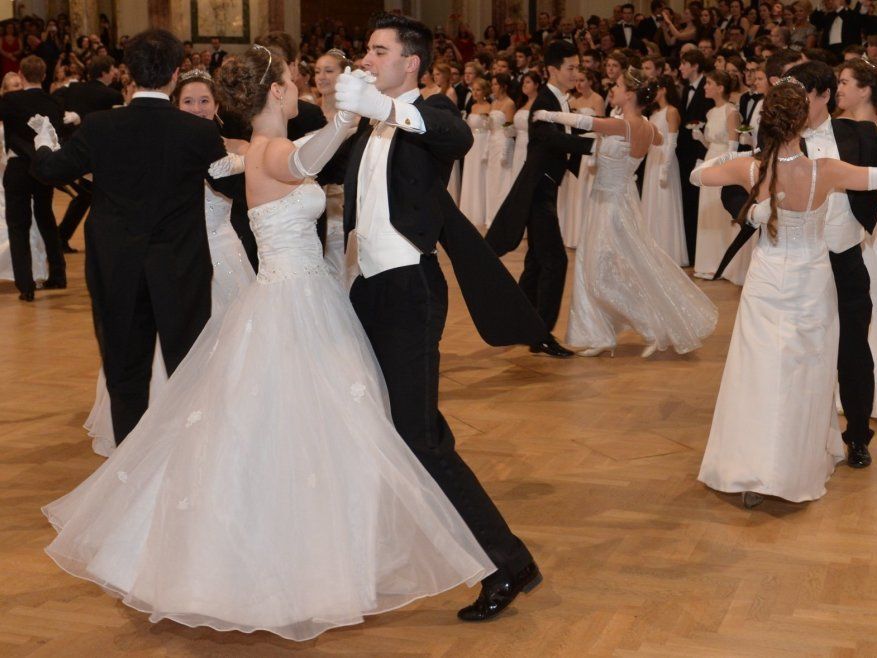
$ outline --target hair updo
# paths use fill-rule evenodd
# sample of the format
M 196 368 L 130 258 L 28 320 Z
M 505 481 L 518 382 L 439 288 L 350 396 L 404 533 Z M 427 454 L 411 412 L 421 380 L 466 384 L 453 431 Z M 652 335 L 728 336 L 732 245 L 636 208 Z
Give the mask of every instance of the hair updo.
M 845 70 L 849 70 L 851 75 L 859 88 L 869 87 L 871 91 L 870 103 L 877 109 L 877 69 L 874 64 L 867 60 L 860 58 L 856 58 L 844 62 L 838 69 L 838 74 Z
M 253 46 L 243 54 L 225 60 L 219 70 L 218 79 L 220 101 L 223 106 L 238 115 L 248 123 L 263 110 L 267 102 L 268 94 L 272 84 L 284 85 L 283 76 L 288 67 L 282 54 L 276 50 L 269 50 L 260 46 Z
M 194 69 L 180 75 L 175 88 L 171 96 L 171 99 L 174 105 L 179 105 L 183 89 L 191 84 L 198 83 L 204 84 L 208 89 L 211 95 L 217 101 L 217 95 L 215 81 L 209 73 L 200 69 Z
M 807 122 L 809 109 L 809 99 L 805 88 L 802 83 L 792 78 L 782 78 L 777 84 L 770 88 L 763 102 L 759 127 L 759 141 L 762 141 L 763 149 L 760 157 L 757 180 L 750 193 L 746 203 L 735 221 L 742 225 L 750 208 L 754 203 L 769 170 L 771 175 L 769 188 L 771 215 L 767 227 L 770 237 L 775 240 L 777 233 L 777 217 L 776 196 L 777 166 L 780 147 L 789 142 L 798 139 Z
M 729 74 L 722 70 L 714 69 L 706 74 L 706 77 L 712 81 L 716 85 L 722 87 L 722 95 L 723 99 L 728 100 L 732 89 L 732 80 Z
M 647 77 L 642 70 L 629 67 L 623 72 L 622 76 L 625 88 L 629 91 L 635 92 L 637 105 L 641 108 L 649 108 L 655 101 L 659 86 L 655 80 Z

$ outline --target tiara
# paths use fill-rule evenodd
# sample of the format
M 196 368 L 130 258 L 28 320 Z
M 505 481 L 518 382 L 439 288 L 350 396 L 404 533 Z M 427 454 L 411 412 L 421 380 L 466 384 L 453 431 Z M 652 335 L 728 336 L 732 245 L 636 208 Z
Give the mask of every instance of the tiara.
M 261 78 L 259 83 L 260 85 L 264 84 L 267 75 L 271 67 L 273 61 L 273 57 L 271 51 L 266 47 L 259 44 L 254 44 L 253 48 L 263 50 L 267 53 L 269 58 L 267 66 Z
M 202 79 L 206 81 L 213 81 L 213 80 L 209 73 L 201 69 L 196 68 L 186 72 L 179 76 L 179 82 L 185 82 L 194 79 Z
M 862 61 L 873 69 L 877 69 L 877 64 L 871 61 L 867 54 L 866 54 L 861 57 Z
M 338 57 L 344 60 L 348 59 L 346 54 L 343 50 L 336 48 L 332 48 L 325 53 L 326 55 L 330 55 Z
M 639 85 L 645 84 L 643 80 L 636 77 L 633 73 L 634 69 L 630 65 L 627 69 L 627 75 L 635 82 Z
M 803 83 L 799 80 L 791 76 L 786 76 L 779 79 L 774 86 L 778 86 L 782 84 L 790 84 L 798 86 L 803 89 L 807 90 L 806 89 Z

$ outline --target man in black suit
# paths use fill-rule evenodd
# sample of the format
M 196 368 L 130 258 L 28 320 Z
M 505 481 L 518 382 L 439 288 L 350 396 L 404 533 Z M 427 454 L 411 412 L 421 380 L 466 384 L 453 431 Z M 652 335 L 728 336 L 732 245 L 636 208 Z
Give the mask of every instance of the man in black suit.
M 429 69 L 432 51 L 432 34 L 426 26 L 413 20 L 384 13 L 376 18 L 362 67 L 376 78 L 372 84 L 357 73 L 340 75 L 336 87 L 336 106 L 375 121 L 375 125 L 366 127 L 352 149 L 344 187 L 344 231 L 356 231 L 359 266 L 362 272 L 350 290 L 351 302 L 369 338 L 386 381 L 393 421 L 400 435 L 446 495 L 499 570 L 485 580 L 478 601 L 458 612 L 461 619 L 478 622 L 497 615 L 522 591 L 529 591 L 541 581 L 540 572 L 525 545 L 514 535 L 480 483 L 455 450 L 453 434 L 438 408 L 439 344 L 447 314 L 447 286 L 436 255 L 436 243 L 440 240 L 452 263 L 465 300 L 482 336 L 490 345 L 540 341 L 548 332 L 514 281 L 468 220 L 460 213 L 446 189 L 452 166 L 472 146 L 472 134 L 451 101 L 441 93 L 422 100 L 418 90 L 418 78 Z
M 157 332 L 168 376 L 172 374 L 191 347 L 210 315 L 212 268 L 204 216 L 204 181 L 211 163 L 226 156 L 224 146 L 215 123 L 175 109 L 169 101 L 184 56 L 181 41 L 165 30 L 149 30 L 130 39 L 124 57 L 137 88 L 128 107 L 89 114 L 71 140 L 55 153 L 48 147 L 38 148 L 34 163 L 35 174 L 55 184 L 67 183 L 89 172 L 93 174 L 93 205 L 86 227 L 86 279 L 92 299 L 93 315 L 109 392 L 116 443 L 120 443 L 137 423 L 148 406 L 151 371 Z
M 215 37 L 211 37 L 211 42 L 212 50 L 209 65 L 209 71 L 212 75 L 215 71 L 215 70 L 221 66 L 224 59 L 227 55 L 227 52 L 221 48 L 220 37 L 213 36 Z
M 548 82 L 540 90 L 531 108 L 527 154 L 525 162 L 486 235 L 486 239 L 500 257 L 518 247 L 527 228 L 528 248 L 520 284 L 550 331 L 554 326 L 558 317 L 566 276 L 567 256 L 560 232 L 556 206 L 558 187 L 567 169 L 577 176 L 581 156 L 590 152 L 594 140 L 573 135 L 563 125 L 532 121 L 534 113 L 539 110 L 570 112 L 564 93 L 573 87 L 578 67 L 578 58 L 575 48 L 566 42 L 553 42 L 545 51 L 545 63 L 549 76 Z M 550 356 L 565 356 L 573 354 L 552 341 Z M 532 351 L 544 351 L 537 345 Z
M 230 220 L 244 248 L 250 262 L 256 272 L 258 272 L 258 258 L 256 241 L 249 224 L 248 211 L 246 200 L 243 175 L 239 175 L 237 187 L 232 192 L 227 185 L 223 192 L 228 194 L 232 200 L 232 206 Z M 298 100 L 298 115 L 288 121 L 287 128 L 287 135 L 290 140 L 295 140 L 326 125 L 326 119 L 321 109 L 316 104 Z M 292 80 L 296 80 L 299 74 L 296 57 L 297 51 L 294 39 L 287 32 L 273 31 L 257 38 L 255 43 L 277 51 L 282 55 L 287 63 Z M 248 140 L 252 129 L 237 117 L 226 113 L 222 132 L 225 137 Z
M 867 13 L 863 14 L 859 3 L 850 10 L 847 0 L 823 0 L 824 10 L 815 10 L 810 17 L 810 21 L 820 33 L 820 47 L 841 56 L 845 47 L 854 44 L 861 44 L 862 38 L 863 22 Z
M 661 24 L 663 20 L 663 12 L 666 7 L 664 0 L 652 0 L 650 4 L 651 15 L 643 19 L 636 27 L 636 36 L 642 41 L 646 41 L 657 42 L 656 37 L 661 29 Z
M 634 20 L 635 10 L 634 5 L 630 3 L 626 3 L 621 6 L 622 20 L 614 25 L 611 29 L 616 48 L 627 48 L 641 52 L 645 51 L 644 45 L 635 25 Z
M 30 169 L 34 152 L 33 141 L 35 132 L 27 123 L 34 114 L 45 115 L 57 131 L 62 127 L 62 116 L 59 107 L 41 87 L 47 71 L 45 61 L 35 56 L 28 56 L 19 64 L 24 89 L 6 94 L 0 101 L 0 119 L 4 123 L 6 144 L 9 159 L 3 178 L 11 258 L 15 282 L 21 300 L 31 302 L 35 296 L 35 283 L 33 279 L 30 240 L 31 223 L 35 221 L 44 242 L 49 266 L 49 276 L 43 288 L 66 288 L 66 267 L 52 206 L 53 188 L 32 176 Z
M 118 77 L 118 70 L 114 60 L 108 56 L 95 56 L 88 63 L 88 81 L 60 88 L 52 95 L 60 105 L 65 114 L 65 126 L 70 128 L 70 134 L 64 134 L 68 139 L 84 118 L 94 112 L 108 110 L 125 103 L 121 93 L 110 86 Z M 71 201 L 59 226 L 59 232 L 63 249 L 70 254 L 75 251 L 70 247 L 69 242 L 85 215 L 91 203 L 91 181 L 85 178 L 81 178 L 72 184 L 77 194 Z
M 842 436 L 848 448 L 848 464 L 856 469 L 871 465 L 871 457 L 868 448 L 873 432 L 869 427 L 869 418 L 874 404 L 874 363 L 868 341 L 868 334 L 872 311 L 869 275 L 864 263 L 861 244 L 865 231 L 873 233 L 877 219 L 877 191 L 851 191 L 829 195 L 825 234 L 837 289 L 840 330 L 838 361 L 838 378 L 841 402 L 848 424 Z M 835 106 L 836 79 L 833 69 L 823 62 L 811 61 L 793 67 L 787 73 L 804 84 L 810 98 L 808 124 L 802 140 L 805 151 L 810 158 L 833 157 L 858 166 L 877 166 L 877 130 L 872 122 L 859 122 L 830 118 Z M 743 188 L 723 188 L 723 201 L 727 210 L 734 216 L 738 215 L 748 196 Z M 746 224 L 722 262 L 727 263 L 756 229 Z M 732 194 L 724 194 L 725 190 L 737 190 Z
M 714 106 L 714 102 L 705 98 L 704 88 L 706 59 L 699 50 L 690 50 L 681 55 L 679 71 L 685 81 L 681 96 L 681 120 L 676 151 L 680 172 L 682 192 L 684 226 L 689 262 L 693 266 L 695 259 L 695 251 L 700 189 L 689 182 L 690 175 L 698 159 L 703 159 L 706 154 L 706 147 L 692 136 L 692 127 L 697 124 L 705 125 L 707 112 Z

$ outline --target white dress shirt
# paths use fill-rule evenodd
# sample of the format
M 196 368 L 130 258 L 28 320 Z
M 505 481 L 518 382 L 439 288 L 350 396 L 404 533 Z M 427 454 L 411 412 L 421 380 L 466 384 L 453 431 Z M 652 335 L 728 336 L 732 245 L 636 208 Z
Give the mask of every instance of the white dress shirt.
M 132 99 L 141 98 L 151 98 L 162 99 L 168 101 L 170 100 L 169 95 L 159 91 L 138 91 L 133 94 Z
M 388 178 L 388 158 L 391 144 L 397 128 L 420 134 L 425 132 L 425 125 L 419 112 L 412 104 L 421 95 L 416 87 L 394 99 L 394 123 L 378 122 L 374 127 L 363 153 L 358 173 L 356 229 L 358 263 L 363 276 L 367 278 L 388 270 L 420 263 L 421 252 L 391 225 L 387 184 Z
M 685 100 L 685 105 L 687 109 L 687 107 L 697 91 L 704 77 L 702 74 L 696 80 L 690 83 L 686 99 Z
M 560 103 L 562 112 L 569 113 L 570 109 L 567 95 L 558 88 L 550 83 L 546 83 L 549 89 L 556 97 Z M 568 126 L 564 126 L 565 132 L 568 134 L 572 131 Z
M 860 244 L 864 238 L 864 230 L 862 226 L 856 219 L 852 212 L 846 191 L 834 191 L 829 194 L 825 230 L 825 239 L 830 251 L 840 253 Z M 829 158 L 840 159 L 839 152 L 833 131 L 830 117 L 816 129 L 804 133 L 808 157 L 812 159 Z
M 843 5 L 836 10 L 835 17 L 830 27 L 828 44 L 833 45 L 842 43 L 842 28 L 843 20 L 840 14 L 845 8 Z

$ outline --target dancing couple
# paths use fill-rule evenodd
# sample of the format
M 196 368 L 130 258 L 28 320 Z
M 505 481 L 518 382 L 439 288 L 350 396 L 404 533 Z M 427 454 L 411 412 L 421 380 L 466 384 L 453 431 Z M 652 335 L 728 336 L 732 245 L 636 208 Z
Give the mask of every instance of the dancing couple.
M 336 87 L 337 112 L 330 123 L 297 146 L 287 139 L 287 121 L 297 112 L 297 93 L 285 61 L 274 52 L 258 45 L 220 68 L 220 95 L 254 127 L 245 162 L 247 200 L 260 260 L 258 276 L 218 318 L 209 320 L 185 358 L 127 438 L 100 468 L 72 492 L 43 509 L 59 534 L 46 551 L 65 571 L 93 581 L 156 621 L 167 618 L 186 625 L 245 631 L 267 630 L 287 638 L 304 640 L 453 587 L 482 581 L 479 598 L 457 614 L 467 622 L 491 619 L 542 580 L 537 565 L 454 448 L 454 436 L 437 407 L 439 344 L 447 310 L 447 288 L 435 255 L 436 241 L 442 239 L 479 332 L 489 344 L 531 344 L 549 339 L 546 328 L 506 270 L 448 196 L 446 185 L 452 166 L 471 146 L 471 134 L 451 101 L 441 94 L 421 100 L 416 83 L 431 61 L 432 33 L 419 22 L 383 14 L 376 21 L 361 72 L 340 74 Z M 314 224 L 326 205 L 323 192 L 312 180 L 346 138 L 358 117 L 375 122 L 353 146 L 345 183 L 345 231 L 356 231 L 360 270 L 348 299 L 335 273 L 325 262 Z M 126 52 L 126 60 L 138 61 L 137 47 L 146 49 L 157 70 L 143 77 L 131 66 L 139 87 L 165 88 L 174 80 L 180 57 L 163 58 L 157 38 L 138 38 Z M 46 168 L 74 157 L 75 140 L 56 152 L 39 148 Z M 109 131 L 126 130 L 121 118 Z M 80 132 L 88 136 L 90 116 Z

